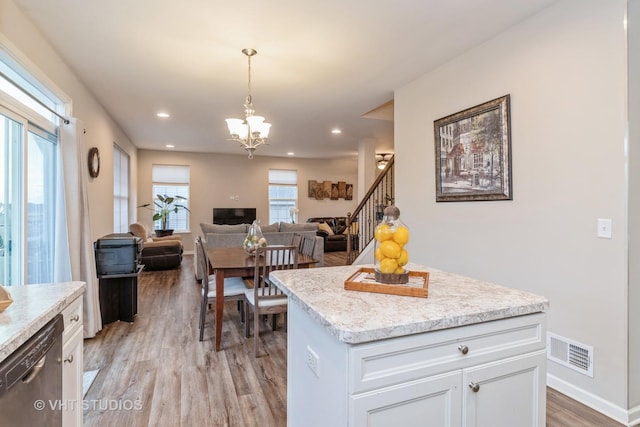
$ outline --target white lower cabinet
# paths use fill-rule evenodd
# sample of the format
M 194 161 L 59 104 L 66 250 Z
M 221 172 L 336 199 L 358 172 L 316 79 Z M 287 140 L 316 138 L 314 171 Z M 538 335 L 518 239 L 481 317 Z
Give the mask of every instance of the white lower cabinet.
M 463 370 L 462 381 L 464 425 L 470 427 L 489 426 L 493 427 L 534 426 L 544 426 L 546 422 L 546 350 L 536 352 Z
M 458 371 L 415 381 L 381 390 L 377 390 L 361 394 L 351 398 L 351 411 L 353 415 L 353 421 L 350 425 L 379 427 L 388 426 L 401 426 L 405 427 L 422 426 L 461 426 L 461 406 L 462 400 L 460 391 L 461 373 Z
M 377 427 L 400 425 L 404 427 L 432 426 L 507 427 L 544 426 L 546 404 L 541 400 L 541 391 L 545 393 L 545 351 L 539 351 L 534 353 L 456 371 L 364 393 L 351 397 L 351 410 L 353 417 L 351 425 Z
M 65 328 L 63 334 L 62 361 L 62 365 L 63 377 L 62 379 L 63 427 L 80 427 L 83 423 L 83 412 L 82 408 L 83 390 L 83 339 L 82 316 L 82 296 L 72 303 L 62 312 L 64 321 Z
M 541 427 L 545 425 L 546 397 L 546 321 L 544 312 L 359 344 L 350 344 L 338 341 L 302 310 L 290 303 L 288 323 L 288 423 L 289 427 L 306 426 L 395 427 L 430 426 L 501 427 Z

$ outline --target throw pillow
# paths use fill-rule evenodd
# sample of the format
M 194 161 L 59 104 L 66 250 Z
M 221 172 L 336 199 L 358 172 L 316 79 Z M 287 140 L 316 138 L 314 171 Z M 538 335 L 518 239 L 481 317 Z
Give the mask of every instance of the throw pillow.
M 333 235 L 334 235 L 334 233 L 331 227 L 325 222 L 318 224 L 318 229 L 321 230 L 326 231 L 330 236 Z

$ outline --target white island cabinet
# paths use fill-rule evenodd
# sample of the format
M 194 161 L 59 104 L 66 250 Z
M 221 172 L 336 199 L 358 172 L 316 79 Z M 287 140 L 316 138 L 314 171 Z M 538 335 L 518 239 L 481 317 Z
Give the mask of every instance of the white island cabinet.
M 65 404 L 65 408 L 63 412 L 63 427 L 78 427 L 83 425 L 83 409 L 82 405 L 83 393 L 83 305 L 82 297 L 79 297 L 66 308 L 62 312 L 64 324 L 62 356 L 63 363 L 62 396 L 62 400 Z
M 289 295 L 288 332 L 288 380 L 287 420 L 290 427 L 309 426 L 544 426 L 546 399 L 545 313 L 548 303 L 545 298 L 525 292 L 416 265 L 409 265 L 412 271 L 430 271 L 429 298 L 423 298 L 377 294 L 344 290 L 344 282 L 359 266 L 352 266 L 274 272 L 274 282 Z

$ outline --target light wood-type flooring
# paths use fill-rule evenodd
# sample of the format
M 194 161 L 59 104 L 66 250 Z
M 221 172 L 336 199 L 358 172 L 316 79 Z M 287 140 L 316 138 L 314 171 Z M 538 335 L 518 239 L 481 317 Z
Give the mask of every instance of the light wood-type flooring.
M 214 352 L 213 310 L 208 311 L 204 342 L 198 342 L 199 285 L 194 278 L 193 257 L 185 255 L 181 269 L 142 273 L 138 281 L 138 314 L 133 323 L 115 322 L 108 325 L 94 338 L 84 341 L 84 370 L 101 369 L 85 398 L 84 426 L 277 426 L 286 426 L 286 333 L 281 326 L 274 332 L 265 321 L 261 328 L 261 349 L 269 354 L 255 359 L 253 355 L 253 339 L 245 340 L 236 305 L 232 302 L 226 304 L 222 340 L 223 351 Z M 547 391 L 547 423 L 549 427 L 561 426 L 600 427 L 622 425 L 551 389 Z M 345 252 L 325 253 L 325 265 L 344 265 Z

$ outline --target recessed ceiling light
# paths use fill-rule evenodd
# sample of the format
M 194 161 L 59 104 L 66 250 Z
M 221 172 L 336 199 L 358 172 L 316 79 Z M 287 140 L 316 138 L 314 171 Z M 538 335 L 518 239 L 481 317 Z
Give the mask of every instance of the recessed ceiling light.
M 292 152 L 287 152 L 288 157 L 289 156 L 292 156 L 296 153 Z
M 170 114 L 165 112 L 159 112 L 158 114 L 157 112 L 157 117 L 162 118 L 169 118 L 170 116 Z
M 166 144 L 165 147 L 168 148 L 174 148 L 175 146 L 171 144 Z
M 337 129 L 332 129 L 331 132 L 333 134 L 341 134 L 341 130 L 336 128 Z

